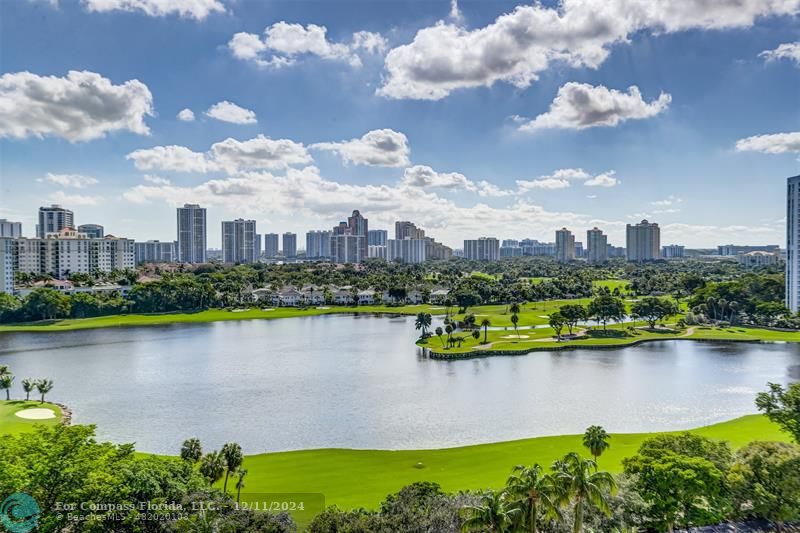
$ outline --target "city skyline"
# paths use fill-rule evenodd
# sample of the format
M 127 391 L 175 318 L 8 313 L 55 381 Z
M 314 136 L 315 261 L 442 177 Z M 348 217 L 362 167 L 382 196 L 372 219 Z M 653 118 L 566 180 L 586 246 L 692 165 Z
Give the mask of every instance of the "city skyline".
M 282 233 L 325 228 L 352 205 L 369 214 L 375 227 L 390 228 L 396 220 L 412 219 L 455 249 L 467 235 L 524 235 L 548 241 L 552 228 L 602 228 L 612 243 L 623 243 L 626 225 L 646 218 L 660 221 L 663 240 L 697 248 L 732 242 L 747 244 L 784 241 L 784 178 L 798 173 L 800 104 L 797 17 L 799 0 L 763 3 L 722 0 L 709 7 L 688 2 L 663 11 L 639 0 L 608 1 L 608 21 L 589 18 L 593 3 L 431 2 L 319 5 L 214 0 L 181 10 L 173 0 L 161 2 L 158 10 L 139 9 L 145 2 L 13 2 L 4 4 L 0 139 L 2 158 L 0 216 L 32 228 L 37 207 L 56 202 L 83 213 L 80 220 L 101 224 L 138 241 L 173 238 L 163 229 L 173 216 L 171 210 L 186 203 L 202 204 L 215 214 L 208 221 L 208 242 L 220 242 L 221 221 L 245 218 Z M 507 65 L 490 64 L 493 50 L 479 36 L 485 34 L 509 43 Z M 513 27 L 535 34 L 548 19 L 553 30 L 536 42 L 514 40 Z M 183 45 L 163 54 L 159 44 L 166 33 Z M 102 111 L 85 104 L 89 92 L 103 102 Z M 453 51 L 472 48 L 482 53 L 471 60 Z M 91 39 L 68 39 L 77 24 Z M 430 59 L 410 68 L 413 53 Z M 570 27 L 577 19 L 588 27 Z

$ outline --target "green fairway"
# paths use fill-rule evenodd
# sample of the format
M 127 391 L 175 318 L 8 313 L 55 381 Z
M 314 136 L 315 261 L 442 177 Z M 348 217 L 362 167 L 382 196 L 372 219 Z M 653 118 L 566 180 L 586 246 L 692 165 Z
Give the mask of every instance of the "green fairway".
M 362 507 L 375 508 L 385 496 L 414 481 L 435 481 L 448 491 L 502 487 L 514 465 L 538 463 L 547 467 L 554 460 L 571 451 L 586 453 L 579 435 L 536 438 L 482 445 L 431 450 L 393 451 L 326 449 L 263 454 L 246 457 L 243 467 L 247 469 L 247 493 L 294 492 L 324 493 L 327 505 L 335 504 L 345 509 Z M 710 438 L 728 441 L 736 449 L 753 440 L 772 440 L 789 441 L 789 437 L 761 415 L 753 415 L 690 431 Z M 612 434 L 611 447 L 599 460 L 600 468 L 613 472 L 621 472 L 621 459 L 634 454 L 643 440 L 656 433 L 638 434 Z
M 10 401 L 0 401 L 0 435 L 5 434 L 17 434 L 32 430 L 37 425 L 55 425 L 59 423 L 62 415 L 60 407 L 56 405 L 46 402 L 42 404 L 38 401 L 12 400 Z M 56 414 L 56 418 L 43 420 L 31 420 L 18 417 L 15 413 L 29 408 L 45 408 L 53 410 Z

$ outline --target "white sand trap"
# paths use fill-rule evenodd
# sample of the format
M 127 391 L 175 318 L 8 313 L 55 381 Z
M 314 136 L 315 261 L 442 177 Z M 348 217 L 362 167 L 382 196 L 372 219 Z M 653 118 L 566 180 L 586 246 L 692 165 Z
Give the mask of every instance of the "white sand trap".
M 273 308 L 265 308 L 260 310 L 263 312 L 267 312 L 276 310 Z
M 539 318 L 549 318 L 547 319 L 551 318 L 547 315 L 539 315 Z
M 15 413 L 16 416 L 25 419 L 34 420 L 38 420 L 51 419 L 56 418 L 56 414 L 53 410 L 46 408 L 30 408 L 19 411 Z
M 433 310 L 437 310 L 446 309 L 443 307 L 431 307 L 428 309 Z
M 326 310 L 326 309 L 330 309 L 330 307 L 326 306 L 321 306 L 317 307 L 317 309 Z
M 506 336 L 501 336 L 501 338 L 506 339 L 527 339 L 531 337 L 528 335 L 504 335 Z

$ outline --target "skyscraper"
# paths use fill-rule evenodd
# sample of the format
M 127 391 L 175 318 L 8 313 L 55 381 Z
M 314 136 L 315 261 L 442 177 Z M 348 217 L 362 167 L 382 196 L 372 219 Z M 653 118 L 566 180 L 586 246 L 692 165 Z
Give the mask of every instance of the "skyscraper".
M 567 262 L 573 260 L 575 257 L 575 238 L 571 231 L 565 228 L 556 231 L 555 238 L 555 256 L 557 261 L 562 262 Z
M 286 232 L 282 236 L 282 250 L 284 258 L 288 259 L 292 259 L 296 258 L 297 254 L 297 244 L 296 233 Z
M 306 232 L 306 257 L 316 259 L 328 259 L 331 255 L 331 243 L 332 231 L 318 230 Z
M 207 234 L 206 215 L 206 209 L 196 204 L 186 204 L 181 208 L 177 208 L 177 236 L 178 248 L 177 253 L 179 262 L 190 263 L 206 263 Z
M 607 237 L 601 230 L 596 227 L 587 231 L 587 259 L 590 264 L 604 263 L 608 258 L 608 246 Z
M 38 238 L 43 238 L 49 233 L 56 233 L 65 228 L 74 228 L 74 215 L 72 211 L 61 207 L 60 205 L 54 204 L 49 207 L 39 207 L 37 231 L 36 232 Z
M 785 286 L 785 306 L 793 313 L 797 313 L 800 308 L 800 270 L 800 212 L 800 175 L 788 178 L 787 183 L 786 248 L 787 252 L 786 261 Z
M 464 240 L 464 245 L 463 252 L 465 258 L 480 261 L 495 261 L 499 259 L 499 253 L 500 243 L 498 239 L 493 237 L 483 237 L 476 239 Z
M 98 224 L 83 224 L 76 227 L 79 232 L 85 233 L 91 238 L 103 238 L 105 234 L 103 226 Z
M 279 235 L 274 233 L 264 234 L 264 256 L 267 258 L 274 258 L 278 256 L 279 250 Z
M 22 226 L 20 222 L 13 222 L 6 219 L 0 219 L 0 238 L 6 237 L 9 238 L 17 238 L 22 236 Z
M 413 223 L 409 221 L 397 221 L 395 224 L 395 239 L 400 240 L 408 238 L 413 239 L 421 239 L 425 237 L 425 231 L 419 228 Z
M 642 220 L 639 224 L 634 225 L 628 224 L 626 228 L 626 255 L 628 261 L 642 262 L 660 259 L 661 248 L 660 241 L 660 229 L 657 223 L 650 223 L 646 220 Z
M 368 230 L 368 246 L 386 246 L 388 238 L 388 230 Z
M 368 220 L 362 216 L 358 210 L 354 210 L 351 215 L 347 220 L 347 224 L 350 229 L 351 236 L 352 235 L 360 236 L 364 238 L 359 240 L 359 255 L 360 257 L 359 262 L 368 256 L 367 240 L 369 231 L 368 228 Z
M 363 244 L 366 240 L 366 236 L 362 235 L 354 235 L 348 232 L 338 233 L 334 232 L 330 239 L 331 253 L 331 258 L 333 262 L 342 264 L 353 263 L 359 263 L 366 257 L 361 255 Z
M 222 233 L 222 261 L 226 263 L 254 263 L 257 258 L 256 227 L 256 220 L 251 220 L 237 219 L 232 221 L 222 221 L 221 225 Z
M 14 292 L 14 269 L 13 262 L 15 242 L 12 238 L 6 237 L 0 237 L 0 293 L 4 292 L 11 294 Z

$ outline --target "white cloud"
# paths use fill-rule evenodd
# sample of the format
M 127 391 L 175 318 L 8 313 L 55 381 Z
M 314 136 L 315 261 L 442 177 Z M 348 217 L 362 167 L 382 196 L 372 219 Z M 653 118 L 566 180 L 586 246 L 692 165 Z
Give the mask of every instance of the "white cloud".
M 185 146 L 158 146 L 151 148 L 137 150 L 127 155 L 127 159 L 133 160 L 136 167 L 141 170 L 154 170 L 203 173 L 221 171 L 231 173 L 245 169 L 281 169 L 293 165 L 304 165 L 314 162 L 303 145 L 287 139 L 274 140 L 260 135 L 254 138 L 244 141 L 228 138 L 212 145 L 206 153 L 195 152 Z
M 787 59 L 795 63 L 796 66 L 800 67 L 800 41 L 797 42 L 780 44 L 776 49 L 770 50 L 766 50 L 760 53 L 759 56 L 764 58 L 768 61 L 773 61 L 783 59 Z
M 599 174 L 583 182 L 585 186 L 600 187 L 613 187 L 619 184 L 621 182 L 616 178 L 614 177 L 615 171 L 608 171 L 608 172 Z
M 217 0 L 83 0 L 83 4 L 87 10 L 95 12 L 106 12 L 115 10 L 133 12 L 141 12 L 149 16 L 158 17 L 173 15 L 200 20 L 204 19 L 213 12 L 225 12 L 225 7 L 221 1 Z
M 401 167 L 409 164 L 409 150 L 407 138 L 403 133 L 388 129 L 371 130 L 360 138 L 337 142 L 327 142 L 312 144 L 311 148 L 319 150 L 329 151 L 339 154 L 345 162 L 360 165 L 392 167 Z
M 517 180 L 516 183 L 521 192 L 527 192 L 531 190 L 538 189 L 555 190 L 570 187 L 570 182 L 566 179 L 548 177 L 531 180 Z
M 786 133 L 769 134 L 753 136 L 738 140 L 736 146 L 736 151 L 754 151 L 771 154 L 778 154 L 796 152 L 800 152 L 800 132 L 790 132 Z
M 673 195 L 669 195 L 669 196 L 663 199 L 649 202 L 651 205 L 659 207 L 668 207 L 673 206 L 682 202 L 682 199 Z
M 241 107 L 229 101 L 221 101 L 211 106 L 205 113 L 208 116 L 217 120 L 237 124 L 251 124 L 258 123 L 255 112 Z
M 502 189 L 496 185 L 484 180 L 477 183 L 479 197 L 503 197 L 510 196 L 515 194 L 515 192 L 507 189 Z
M 145 115 L 153 115 L 152 96 L 147 86 L 137 80 L 131 80 L 116 86 L 108 79 L 96 73 L 87 71 L 69 71 L 66 77 L 41 76 L 28 72 L 8 73 L 0 77 L 0 137 L 10 137 L 19 138 L 53 136 L 61 137 L 71 142 L 86 141 L 102 137 L 113 131 L 126 130 L 143 135 L 149 134 L 149 129 L 144 120 Z
M 459 24 L 463 22 L 463 15 L 459 8 L 458 4 L 458 0 L 450 0 L 450 8 L 449 17 L 452 22 Z
M 99 182 L 96 178 L 75 174 L 59 174 L 47 173 L 43 180 L 65 187 L 77 188 L 81 189 L 89 187 L 98 183 Z
M 627 120 L 649 118 L 665 110 L 671 101 L 671 95 L 662 92 L 656 101 L 645 102 L 637 86 L 630 87 L 627 93 L 601 86 L 569 82 L 560 88 L 548 111 L 529 122 L 521 125 L 518 129 L 525 131 L 549 128 L 582 129 L 598 126 L 615 126 Z
M 191 122 L 195 120 L 194 112 L 190 109 L 184 108 L 177 114 L 177 118 L 182 121 Z
M 490 86 L 497 82 L 507 82 L 519 88 L 527 87 L 556 60 L 572 67 L 597 68 L 605 61 L 613 44 L 628 42 L 633 32 L 644 31 L 669 33 L 693 29 L 719 29 L 751 26 L 758 17 L 792 14 L 800 12 L 800 0 L 633 0 L 564 0 L 555 7 L 546 7 L 539 3 L 518 7 L 483 28 L 467 30 L 454 23 L 439 22 L 435 25 L 419 30 L 411 43 L 391 49 L 385 59 L 386 77 L 378 93 L 391 98 L 442 99 L 455 90 L 473 87 Z
M 168 179 L 159 176 L 147 174 L 143 176 L 144 181 L 160 185 L 170 185 L 171 181 Z
M 243 32 L 236 33 L 227 44 L 233 56 L 239 59 L 250 60 L 263 67 L 281 67 L 293 64 L 299 56 L 311 55 L 330 60 L 347 61 L 351 66 L 358 67 L 362 64 L 358 51 L 363 51 L 370 54 L 383 53 L 387 45 L 386 40 L 378 33 L 364 31 L 354 32 L 351 43 L 334 43 L 327 39 L 327 27 L 313 24 L 305 25 L 281 21 L 265 28 L 263 38 L 259 35 Z
M 453 189 L 460 190 L 477 191 L 477 186 L 462 174 L 454 172 L 448 173 L 436 172 L 431 167 L 422 165 L 416 165 L 405 169 L 401 184 L 409 187 Z
M 84 195 L 78 194 L 68 194 L 63 191 L 57 191 L 47 196 L 47 202 L 53 204 L 77 206 L 96 205 L 104 199 L 99 196 Z

